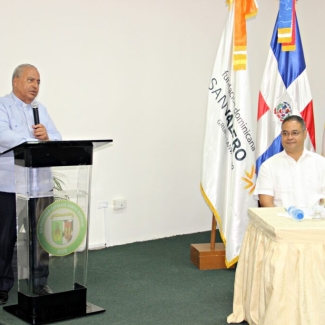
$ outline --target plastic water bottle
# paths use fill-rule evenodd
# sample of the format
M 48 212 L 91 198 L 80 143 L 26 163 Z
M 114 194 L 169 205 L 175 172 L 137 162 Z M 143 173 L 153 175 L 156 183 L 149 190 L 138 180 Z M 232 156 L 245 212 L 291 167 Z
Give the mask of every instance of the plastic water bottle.
M 304 218 L 304 212 L 300 209 L 297 208 L 293 206 L 290 206 L 287 210 L 288 214 L 296 220 L 300 221 L 301 220 Z

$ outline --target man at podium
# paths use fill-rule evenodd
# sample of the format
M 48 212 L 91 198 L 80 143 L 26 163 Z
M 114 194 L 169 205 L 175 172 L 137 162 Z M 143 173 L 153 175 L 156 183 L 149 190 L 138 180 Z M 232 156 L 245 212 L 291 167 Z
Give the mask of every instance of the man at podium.
M 15 68 L 12 79 L 12 93 L 0 98 L 0 151 L 2 152 L 27 141 L 33 141 L 62 140 L 61 135 L 55 126 L 45 107 L 41 104 L 34 101 L 38 94 L 40 85 L 40 74 L 35 66 L 28 64 L 23 64 Z M 5 304 L 8 300 L 8 294 L 14 283 L 14 274 L 12 266 L 13 253 L 17 235 L 16 214 L 15 179 L 14 160 L 13 156 L 0 160 L 0 248 L 0 304 Z M 48 254 L 37 244 L 35 248 L 37 251 L 36 255 L 38 260 L 33 261 L 34 265 L 34 287 L 33 292 L 37 295 L 43 295 L 52 293 L 51 289 L 47 286 L 48 266 Z M 31 208 L 42 209 L 52 202 L 50 198 L 37 199 L 32 203 Z

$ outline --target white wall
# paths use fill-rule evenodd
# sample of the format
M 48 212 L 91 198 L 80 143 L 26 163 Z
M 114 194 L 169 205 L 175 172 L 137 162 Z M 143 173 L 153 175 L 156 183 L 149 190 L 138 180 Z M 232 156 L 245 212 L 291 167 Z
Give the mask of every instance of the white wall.
M 41 74 L 41 89 L 39 100 L 46 105 L 65 139 L 114 139 L 113 145 L 95 153 L 94 160 L 90 237 L 92 246 L 114 245 L 206 230 L 211 227 L 211 213 L 202 199 L 199 188 L 202 150 L 208 87 L 215 56 L 227 13 L 225 2 L 221 0 L 61 0 L 54 1 L 33 0 L 0 0 L 0 45 L 0 95 L 10 92 L 10 83 L 12 71 L 18 64 L 28 62 L 37 66 Z M 324 63 L 322 59 L 324 44 L 319 36 L 322 30 L 321 22 L 325 4 L 314 0 L 299 0 L 297 10 L 310 83 L 314 99 L 318 151 L 320 150 L 324 119 L 322 112 L 324 105 L 323 86 Z M 259 15 L 248 23 L 248 48 L 253 106 L 256 115 L 257 98 L 272 32 L 279 4 L 278 0 L 259 0 Z M 97 209 L 99 201 L 111 201 L 116 197 L 126 197 L 128 206 L 125 210 Z

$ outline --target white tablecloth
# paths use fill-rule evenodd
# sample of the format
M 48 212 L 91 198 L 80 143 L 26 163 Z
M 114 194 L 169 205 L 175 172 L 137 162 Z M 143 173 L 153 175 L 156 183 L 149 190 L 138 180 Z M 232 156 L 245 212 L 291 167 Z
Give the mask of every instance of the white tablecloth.
M 227 317 L 228 323 L 241 323 L 245 318 L 250 325 L 318 325 L 325 324 L 325 220 L 307 220 L 297 221 L 276 215 L 285 210 L 281 208 L 253 208 L 248 210 L 250 221 L 244 237 L 236 272 L 234 290 L 233 313 Z

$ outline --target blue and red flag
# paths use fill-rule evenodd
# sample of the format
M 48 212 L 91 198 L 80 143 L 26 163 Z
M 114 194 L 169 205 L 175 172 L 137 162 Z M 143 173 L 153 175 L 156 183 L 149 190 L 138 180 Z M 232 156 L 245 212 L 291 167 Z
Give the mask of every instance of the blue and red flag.
M 308 133 L 305 143 L 306 148 L 312 151 L 316 151 L 313 107 L 313 103 L 306 70 L 306 66 L 294 4 L 293 7 L 292 21 L 295 46 L 291 46 L 291 50 L 287 48 L 283 48 L 284 44 L 279 42 L 278 37 L 278 31 L 280 27 L 280 10 L 277 18 L 274 29 L 260 91 L 258 104 L 257 129 L 256 172 L 257 174 L 262 163 L 275 154 L 283 150 L 281 142 L 281 125 L 283 120 L 290 115 L 300 115 L 305 121 Z

